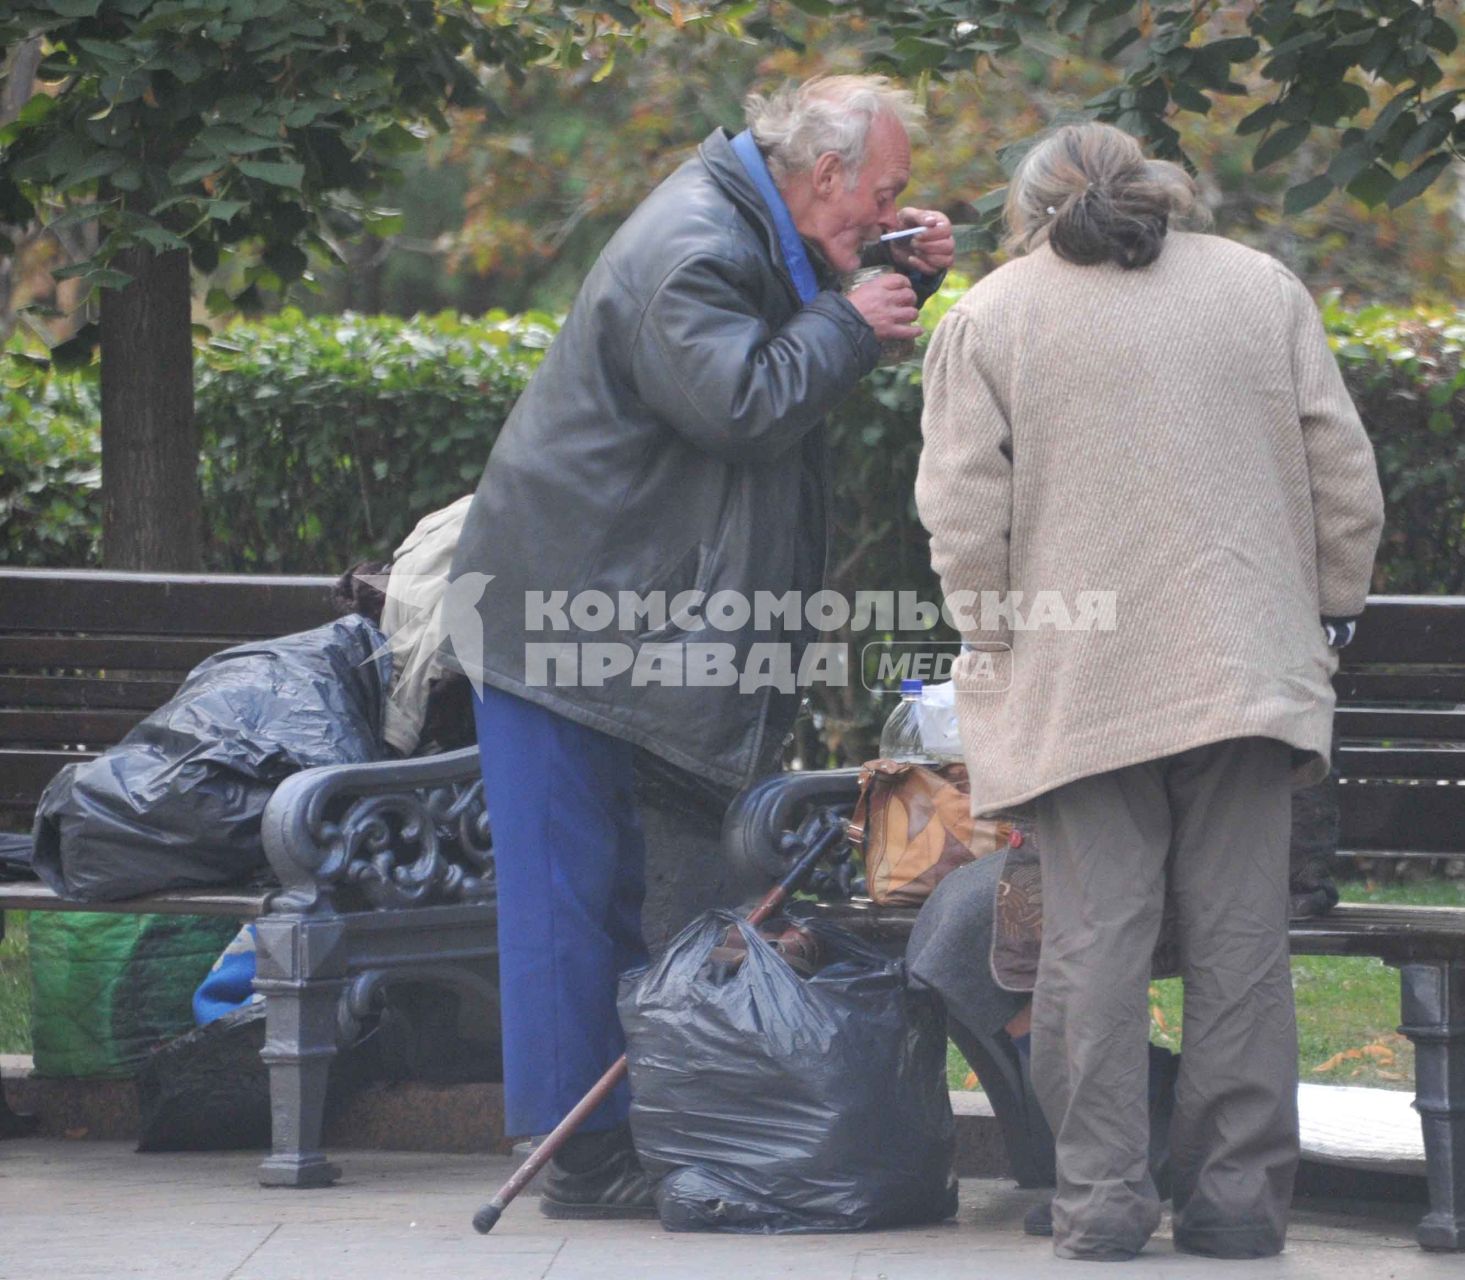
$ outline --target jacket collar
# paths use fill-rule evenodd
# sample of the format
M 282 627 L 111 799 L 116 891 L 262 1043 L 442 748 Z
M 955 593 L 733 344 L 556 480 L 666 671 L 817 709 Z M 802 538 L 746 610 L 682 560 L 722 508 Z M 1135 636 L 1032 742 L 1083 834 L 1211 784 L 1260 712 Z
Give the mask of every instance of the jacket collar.
M 724 128 L 717 128 L 699 146 L 699 157 L 713 179 L 753 226 L 791 292 L 797 297 L 792 278 L 784 258 L 770 211 L 732 148 L 730 135 Z M 816 245 L 804 237 L 803 242 L 820 288 L 831 288 L 837 283 L 837 277 Z

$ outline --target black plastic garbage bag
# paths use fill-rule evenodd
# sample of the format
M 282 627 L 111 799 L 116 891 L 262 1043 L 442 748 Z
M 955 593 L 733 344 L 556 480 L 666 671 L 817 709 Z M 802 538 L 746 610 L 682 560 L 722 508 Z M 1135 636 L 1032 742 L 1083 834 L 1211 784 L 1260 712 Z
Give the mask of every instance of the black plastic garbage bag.
M 823 963 L 808 979 L 797 975 L 761 935 L 731 913 L 714 910 L 698 918 L 672 942 L 658 964 L 622 978 L 618 1007 L 626 1035 L 632 1097 L 631 1126 L 636 1149 L 648 1171 L 662 1178 L 656 1195 L 666 1229 L 771 1233 L 855 1230 L 943 1220 L 957 1209 L 953 1172 L 954 1126 L 947 1087 L 944 1014 L 932 993 L 908 987 L 902 963 L 884 956 L 843 930 L 804 920 L 817 937 Z M 735 923 L 744 937 L 748 955 L 731 973 L 708 958 Z
M 33 865 L 33 841 L 31 836 L 9 833 L 0 833 L 0 882 L 31 880 L 36 878 Z
M 248 1004 L 154 1050 L 138 1073 L 136 1081 L 140 1118 L 138 1151 L 214 1150 L 268 1148 L 272 1139 L 268 1071 L 259 1054 L 265 1043 L 265 1009 L 262 1003 Z
M 392 661 L 381 632 L 360 615 L 350 615 L 310 631 L 235 647 L 210 657 L 192 671 L 173 698 L 97 759 L 65 767 L 49 784 L 36 810 L 34 863 L 37 874 L 57 893 L 82 900 L 109 900 L 171 889 L 244 882 L 266 865 L 260 833 L 263 810 L 273 790 L 288 775 L 309 767 L 382 759 L 381 721 Z

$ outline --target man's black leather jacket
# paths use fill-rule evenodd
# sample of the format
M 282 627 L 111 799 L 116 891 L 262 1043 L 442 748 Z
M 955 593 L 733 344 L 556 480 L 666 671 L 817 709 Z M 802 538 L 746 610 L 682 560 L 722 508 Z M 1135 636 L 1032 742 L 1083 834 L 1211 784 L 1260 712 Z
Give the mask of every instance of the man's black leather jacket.
M 718 783 L 739 787 L 772 766 L 800 696 L 745 674 L 770 652 L 754 644 L 787 644 L 788 669 L 796 671 L 810 631 L 796 623 L 728 631 L 686 617 L 659 627 L 600 625 L 592 612 L 574 618 L 568 604 L 631 593 L 734 592 L 810 595 L 822 587 L 830 484 L 820 423 L 879 359 L 874 333 L 825 271 L 819 295 L 801 307 L 764 203 L 719 129 L 629 217 L 593 266 L 562 329 L 494 445 L 466 521 L 450 575 L 493 574 L 478 604 L 483 636 L 451 636 L 456 664 L 471 676 L 624 740 Z M 587 685 L 581 646 L 578 683 L 558 685 L 570 667 L 526 658 L 526 645 L 618 645 L 627 656 L 652 643 L 732 646 L 710 682 L 688 670 L 678 683 L 637 682 L 634 670 Z M 554 603 L 539 626 L 525 615 L 528 593 Z

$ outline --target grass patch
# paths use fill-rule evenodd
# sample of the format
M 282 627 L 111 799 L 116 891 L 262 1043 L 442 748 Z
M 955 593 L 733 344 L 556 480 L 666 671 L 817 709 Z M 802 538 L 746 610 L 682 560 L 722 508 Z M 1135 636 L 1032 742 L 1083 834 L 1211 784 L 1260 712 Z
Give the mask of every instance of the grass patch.
M 29 1053 L 31 1048 L 30 1023 L 30 987 L 27 954 L 26 913 L 6 912 L 4 919 L 4 939 L 0 941 L 0 1053 L 10 1054 Z
M 1303 956 L 1293 958 L 1293 981 L 1298 1017 L 1301 1076 L 1306 1081 L 1413 1089 L 1413 1048 L 1398 1032 L 1398 973 L 1376 959 Z M 0 1054 L 31 1052 L 26 914 L 9 911 L 5 918 L 5 938 L 0 943 Z M 1375 885 L 1371 882 L 1348 882 L 1341 885 L 1344 901 L 1465 907 L 1465 882 L 1432 880 L 1423 882 Z M 1181 1049 L 1182 993 L 1179 979 L 1152 984 L 1152 1039 L 1168 1048 Z M 948 1078 L 953 1089 L 975 1088 L 975 1078 L 954 1045 L 948 1045 Z
M 1396 1030 L 1399 1019 L 1399 980 L 1397 971 L 1370 957 L 1296 956 L 1291 963 L 1297 1013 L 1301 1080 L 1309 1082 L 1414 1089 L 1414 1047 Z M 1344 902 L 1465 907 L 1465 882 L 1435 879 L 1421 882 L 1377 885 L 1370 881 L 1343 882 L 1339 886 Z M 1182 982 L 1175 978 L 1151 985 L 1151 1039 L 1178 1052 L 1182 1047 Z M 948 1076 L 952 1088 L 975 1088 L 975 1079 L 954 1045 L 948 1045 Z

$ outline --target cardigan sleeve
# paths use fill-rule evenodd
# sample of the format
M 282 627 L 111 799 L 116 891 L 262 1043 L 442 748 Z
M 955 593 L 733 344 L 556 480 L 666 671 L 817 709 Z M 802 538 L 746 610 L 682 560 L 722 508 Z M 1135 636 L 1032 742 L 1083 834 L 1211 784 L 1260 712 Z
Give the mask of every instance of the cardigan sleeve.
M 1292 358 L 1298 412 L 1306 457 L 1314 515 L 1320 615 L 1348 619 L 1362 613 L 1383 523 L 1383 502 L 1373 449 L 1331 351 L 1317 308 L 1299 280 L 1289 272 L 1285 276 L 1292 316 Z
M 923 372 L 925 403 L 922 421 L 923 445 L 916 482 L 916 503 L 921 520 L 931 536 L 931 558 L 949 604 L 959 593 L 1008 592 L 1012 501 L 1012 453 L 1010 425 L 989 371 L 993 352 L 980 331 L 979 323 L 955 308 L 939 324 L 929 345 Z M 963 639 L 974 643 L 1000 639 L 1005 629 L 982 630 L 979 607 L 958 618 Z

